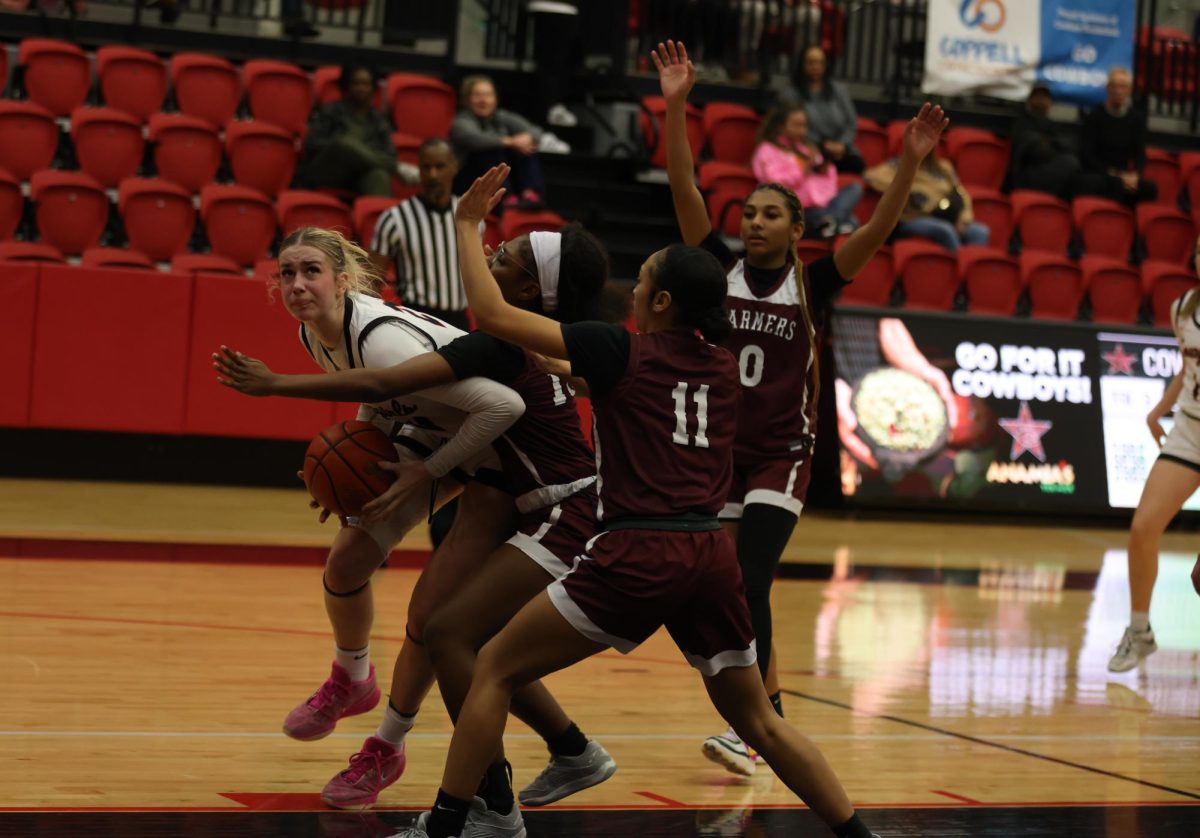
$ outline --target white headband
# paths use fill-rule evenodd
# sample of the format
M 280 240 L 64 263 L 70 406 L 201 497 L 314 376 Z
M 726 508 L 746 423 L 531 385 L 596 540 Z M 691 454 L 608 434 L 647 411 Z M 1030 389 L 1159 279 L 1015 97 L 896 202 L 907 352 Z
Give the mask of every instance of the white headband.
M 552 312 L 558 308 L 558 291 L 561 254 L 561 233 L 539 231 L 528 234 L 537 268 L 542 291 L 542 306 L 545 311 Z

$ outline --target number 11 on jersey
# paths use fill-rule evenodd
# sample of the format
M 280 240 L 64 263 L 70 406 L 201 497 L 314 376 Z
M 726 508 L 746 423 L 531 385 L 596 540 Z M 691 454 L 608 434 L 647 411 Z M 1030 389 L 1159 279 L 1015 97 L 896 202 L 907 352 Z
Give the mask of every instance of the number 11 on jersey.
M 673 442 L 679 445 L 703 448 L 709 447 L 709 442 L 706 435 L 709 385 L 702 385 L 691 395 L 696 409 L 696 431 L 694 439 L 688 434 L 688 418 L 687 413 L 689 384 L 680 381 L 672 391 L 675 408 L 676 425 L 673 435 Z

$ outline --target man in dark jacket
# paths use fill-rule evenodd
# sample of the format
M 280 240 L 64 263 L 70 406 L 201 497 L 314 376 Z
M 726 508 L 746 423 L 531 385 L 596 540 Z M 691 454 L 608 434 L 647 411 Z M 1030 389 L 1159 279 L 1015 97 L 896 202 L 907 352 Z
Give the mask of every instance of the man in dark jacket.
M 1058 125 L 1049 118 L 1052 96 L 1048 86 L 1040 84 L 1034 86 L 1022 111 L 1015 119 L 1011 129 L 1012 149 L 1011 176 L 1012 187 L 1019 189 L 1034 189 L 1053 193 L 1066 200 L 1071 198 L 1071 185 L 1081 166 L 1073 140 L 1061 134 Z
M 309 181 L 316 186 L 350 190 L 359 195 L 391 195 L 391 177 L 399 177 L 407 182 L 415 182 L 415 167 L 404 167 L 397 162 L 395 149 L 391 139 L 391 128 L 385 116 L 373 107 L 375 80 L 372 70 L 364 66 L 353 65 L 344 67 L 339 82 L 343 95 L 342 100 L 315 107 L 311 113 L 305 142 L 306 170 Z
M 1132 77 L 1128 69 L 1115 67 L 1109 71 L 1106 102 L 1088 113 L 1083 120 L 1080 144 L 1080 153 L 1083 170 L 1078 179 L 1076 194 L 1098 195 L 1130 204 L 1154 200 L 1157 196 L 1157 185 L 1141 177 L 1146 157 L 1145 119 L 1132 105 Z

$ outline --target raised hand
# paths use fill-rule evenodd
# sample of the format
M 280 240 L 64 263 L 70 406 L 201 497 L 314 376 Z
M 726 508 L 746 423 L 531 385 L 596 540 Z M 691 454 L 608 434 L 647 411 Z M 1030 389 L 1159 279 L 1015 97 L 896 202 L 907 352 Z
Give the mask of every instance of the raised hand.
M 903 155 L 914 163 L 919 163 L 935 148 L 942 133 L 949 124 L 949 119 L 940 106 L 926 102 L 922 107 L 918 114 L 909 122 L 905 129 L 902 140 Z
M 467 221 L 477 224 L 500 202 L 506 190 L 503 186 L 510 171 L 510 167 L 504 163 L 490 169 L 480 177 L 476 179 L 466 193 L 459 198 L 455 216 L 457 221 Z
M 683 43 L 669 40 L 664 43 L 660 42 L 657 50 L 651 52 L 651 58 L 660 76 L 660 84 L 663 95 L 667 100 L 686 98 L 695 83 L 695 72 L 694 67 L 688 57 Z
M 219 383 L 247 395 L 256 396 L 270 395 L 277 376 L 266 364 L 223 345 L 218 353 L 212 355 Z

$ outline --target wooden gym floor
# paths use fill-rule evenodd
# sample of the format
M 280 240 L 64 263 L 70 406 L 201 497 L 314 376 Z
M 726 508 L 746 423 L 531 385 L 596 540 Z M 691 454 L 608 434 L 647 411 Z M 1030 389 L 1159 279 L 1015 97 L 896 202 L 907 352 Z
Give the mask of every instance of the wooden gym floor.
M 411 735 L 408 772 L 368 814 L 324 810 L 317 793 L 379 721 L 377 711 L 347 720 L 326 740 L 299 744 L 278 732 L 285 712 L 309 695 L 329 671 L 330 641 L 320 597 L 319 560 L 332 528 L 317 526 L 300 491 L 0 480 L 0 835 L 385 836 L 432 802 L 451 730 L 435 690 Z M 1174 532 L 1166 537 L 1152 620 L 1161 650 L 1135 672 L 1111 676 L 1104 667 L 1127 619 L 1122 529 L 858 520 L 812 515 L 797 527 L 774 598 L 785 713 L 821 746 L 870 826 L 887 838 L 903 836 L 1079 836 L 1189 838 L 1200 836 L 1200 604 L 1187 579 L 1200 538 Z M 612 781 L 526 816 L 530 836 L 767 836 L 828 835 L 764 766 L 750 781 L 729 776 L 700 757 L 699 741 L 723 728 L 694 675 L 662 632 L 628 657 L 609 652 L 548 680 L 551 688 L 586 733 L 602 741 L 620 764 Z M 413 537 L 376 582 L 378 616 L 371 656 L 385 672 L 403 637 L 405 603 L 418 571 L 405 567 L 428 547 L 423 535 Z M 514 719 L 507 740 L 519 788 L 544 765 L 544 746 Z

